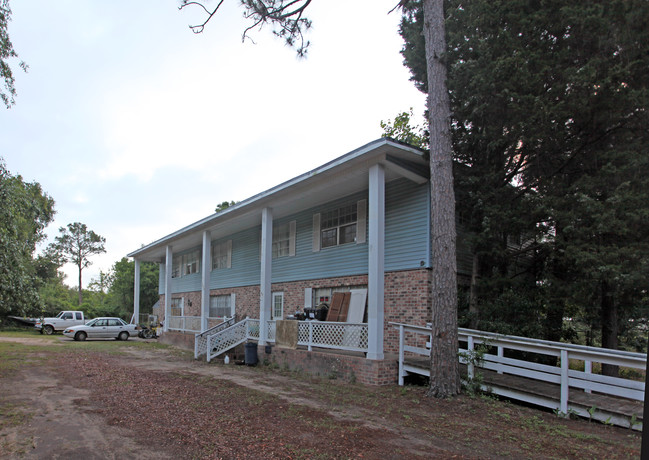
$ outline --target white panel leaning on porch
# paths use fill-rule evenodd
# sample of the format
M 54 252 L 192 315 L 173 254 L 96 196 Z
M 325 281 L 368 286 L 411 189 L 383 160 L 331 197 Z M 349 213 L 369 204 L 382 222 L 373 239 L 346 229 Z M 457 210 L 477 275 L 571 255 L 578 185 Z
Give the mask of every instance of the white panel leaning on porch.
M 351 298 L 346 321 L 348 323 L 362 323 L 364 318 L 367 298 L 367 289 L 355 289 L 351 290 Z M 354 333 L 348 329 L 345 329 L 344 334 L 344 343 L 348 344 L 355 347 L 359 347 L 361 338 L 359 335 Z
M 351 323 L 362 323 L 364 318 L 365 312 L 366 303 L 367 295 L 367 289 L 354 289 L 350 290 L 351 294 L 351 298 L 346 322 Z

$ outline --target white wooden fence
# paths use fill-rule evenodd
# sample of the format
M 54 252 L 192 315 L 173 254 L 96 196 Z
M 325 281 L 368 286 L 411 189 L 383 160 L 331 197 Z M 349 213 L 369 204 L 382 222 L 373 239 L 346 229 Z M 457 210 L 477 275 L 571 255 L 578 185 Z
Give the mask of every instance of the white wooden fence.
M 644 401 L 645 382 L 621 377 L 611 377 L 592 373 L 593 363 L 608 364 L 645 371 L 647 354 L 583 346 L 522 337 L 504 335 L 468 329 L 459 328 L 460 354 L 459 361 L 467 365 L 468 378 L 476 376 L 476 366 L 499 374 L 518 376 L 559 385 L 561 394 L 558 399 L 510 389 L 483 385 L 484 389 L 511 398 L 550 408 L 564 415 L 572 413 L 610 423 L 640 429 L 643 424 L 631 422 L 625 417 L 619 417 L 594 406 L 585 408 L 583 402 L 578 403 L 571 400 L 571 391 L 579 391 L 586 394 L 597 393 L 635 401 Z M 409 357 L 430 357 L 430 328 L 391 322 L 399 331 L 399 385 L 403 385 L 405 376 L 410 372 L 427 375 L 423 367 L 407 363 Z M 506 357 L 507 350 L 514 350 L 559 358 L 560 365 L 555 366 L 533 362 L 529 360 Z M 481 343 L 483 351 L 476 355 L 476 348 Z M 472 356 L 480 358 L 477 362 Z

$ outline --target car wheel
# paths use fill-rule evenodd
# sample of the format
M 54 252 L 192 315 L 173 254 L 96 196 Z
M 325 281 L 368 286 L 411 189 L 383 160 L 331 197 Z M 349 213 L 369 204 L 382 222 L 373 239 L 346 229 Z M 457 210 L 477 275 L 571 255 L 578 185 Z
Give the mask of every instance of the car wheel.
M 118 336 L 118 340 L 120 340 L 124 341 L 128 340 L 129 336 L 128 332 L 122 331 L 124 332 L 120 332 L 120 333 Z
M 77 341 L 85 341 L 87 337 L 87 335 L 85 332 L 81 331 L 75 334 L 74 339 Z
M 53 326 L 49 325 L 45 325 L 42 329 L 43 332 L 47 335 L 51 335 L 54 333 L 54 329 Z
M 149 329 L 145 329 L 143 333 L 143 338 L 147 339 L 151 339 L 153 336 L 153 334 L 151 330 Z

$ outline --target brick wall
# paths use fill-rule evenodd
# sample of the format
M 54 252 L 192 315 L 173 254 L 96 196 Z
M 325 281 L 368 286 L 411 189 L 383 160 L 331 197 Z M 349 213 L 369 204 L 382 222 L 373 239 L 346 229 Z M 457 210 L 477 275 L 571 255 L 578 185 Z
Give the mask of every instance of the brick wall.
M 384 353 L 398 353 L 398 330 L 388 324 L 392 321 L 423 326 L 431 319 L 431 272 L 425 268 L 406 271 L 385 273 L 384 322 Z M 273 284 L 271 288 L 272 292 L 284 292 L 284 316 L 303 309 L 305 303 L 304 294 L 306 288 L 316 288 L 367 285 L 367 275 L 327 278 Z M 225 289 L 211 290 L 210 295 L 219 295 L 236 294 L 236 318 L 259 318 L 259 285 Z M 185 316 L 201 316 L 201 295 L 199 291 L 194 292 L 174 294 L 173 297 L 185 297 Z M 164 295 L 160 295 L 160 303 L 164 306 Z M 162 308 L 162 317 L 164 317 L 164 308 Z M 190 300 L 192 305 L 188 306 Z
M 394 385 L 398 380 L 398 366 L 397 357 L 393 355 L 386 355 L 385 360 L 379 361 L 369 360 L 362 356 L 355 356 L 339 354 L 331 352 L 308 351 L 299 349 L 284 348 L 272 346 L 270 355 L 265 353 L 265 347 L 259 346 L 258 353 L 260 363 L 265 361 L 275 364 L 281 368 L 321 377 L 339 379 L 349 382 L 356 382 L 369 385 Z

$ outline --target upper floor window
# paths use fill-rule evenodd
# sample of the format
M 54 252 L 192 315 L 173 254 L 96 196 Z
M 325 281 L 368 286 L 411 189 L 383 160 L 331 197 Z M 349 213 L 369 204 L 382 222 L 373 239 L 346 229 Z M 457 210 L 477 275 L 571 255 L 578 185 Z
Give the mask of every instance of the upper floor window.
M 212 245 L 212 270 L 216 269 L 231 268 L 232 244 L 232 240 L 228 240 L 221 243 Z
M 324 248 L 355 242 L 357 231 L 357 204 L 355 203 L 323 213 L 322 212 L 321 223 L 321 247 Z
M 297 221 L 291 221 L 284 224 L 273 226 L 272 258 L 286 257 L 295 255 L 296 222 Z
M 172 258 L 172 268 L 171 277 L 173 278 L 177 278 L 181 276 L 182 268 L 181 270 L 182 264 L 182 256 L 177 256 Z
M 312 247 L 314 252 L 320 251 L 320 249 L 351 243 L 361 244 L 366 242 L 367 216 L 367 200 L 363 199 L 354 203 L 321 213 L 317 213 L 313 215 L 313 234 Z
M 200 250 L 195 250 L 182 256 L 182 272 L 183 276 L 200 272 Z

